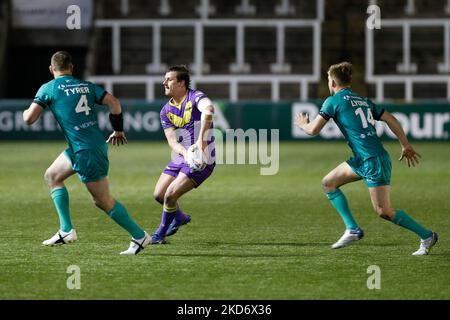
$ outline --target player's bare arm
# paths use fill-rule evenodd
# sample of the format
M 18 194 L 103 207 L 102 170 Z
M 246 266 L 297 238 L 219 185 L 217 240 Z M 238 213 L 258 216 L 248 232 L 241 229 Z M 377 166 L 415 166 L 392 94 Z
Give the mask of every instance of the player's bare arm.
M 113 125 L 114 132 L 109 136 L 106 142 L 118 146 L 122 144 L 127 144 L 128 142 L 123 130 L 123 123 L 122 110 L 121 106 L 120 101 L 111 94 L 107 93 L 103 99 L 102 103 L 109 107 L 111 124 Z
M 381 120 L 385 122 L 391 130 L 398 138 L 402 149 L 399 161 L 403 160 L 405 158 L 407 162 L 408 167 L 414 166 L 419 163 L 420 154 L 417 153 L 409 143 L 405 133 L 399 122 L 392 114 L 386 111 L 381 115 Z
M 24 111 L 23 114 L 23 118 L 25 123 L 29 125 L 30 125 L 37 121 L 42 113 L 44 109 L 38 104 L 34 102 L 29 106 L 29 108 Z
M 201 118 L 201 126 L 199 136 L 197 141 L 196 144 L 199 149 L 204 150 L 207 146 L 207 130 L 211 128 L 211 125 L 213 121 L 214 109 L 214 107 L 209 99 L 202 99 L 199 103 L 199 109 L 202 113 Z
M 174 127 L 169 127 L 171 128 L 164 129 L 164 132 L 169 145 L 174 152 L 183 155 L 186 159 L 186 150 L 178 141 L 176 135 L 176 131 Z
M 314 136 L 320 133 L 320 132 L 327 122 L 327 120 L 320 115 L 319 115 L 311 122 L 307 113 L 300 113 L 296 115 L 295 124 L 300 128 L 306 133 L 309 135 Z

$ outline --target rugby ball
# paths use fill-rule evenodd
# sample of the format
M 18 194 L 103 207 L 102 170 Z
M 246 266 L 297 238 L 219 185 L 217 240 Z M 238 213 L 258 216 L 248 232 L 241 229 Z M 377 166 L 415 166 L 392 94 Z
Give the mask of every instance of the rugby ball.
M 203 151 L 199 149 L 196 145 L 192 145 L 188 148 L 187 153 L 187 157 L 186 161 L 192 171 L 202 171 L 207 165 L 206 157 L 205 156 Z

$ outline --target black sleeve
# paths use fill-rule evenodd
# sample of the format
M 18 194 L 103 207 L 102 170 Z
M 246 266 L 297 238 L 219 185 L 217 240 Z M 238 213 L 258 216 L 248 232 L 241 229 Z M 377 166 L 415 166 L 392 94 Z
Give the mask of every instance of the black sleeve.
M 324 112 L 323 111 L 319 111 L 319 115 L 323 117 L 324 119 L 328 121 L 330 118 L 333 118 Z
M 43 108 L 44 108 L 44 109 L 48 107 L 48 105 L 43 102 L 39 100 L 34 99 L 33 102 L 39 105 Z
M 374 117 L 375 120 L 379 121 L 384 113 L 385 111 L 385 109 L 381 109 L 381 110 L 380 112 L 375 114 Z
M 108 93 L 109 92 L 105 91 L 104 92 L 99 99 L 99 101 L 96 101 L 98 104 L 103 105 L 103 100 Z

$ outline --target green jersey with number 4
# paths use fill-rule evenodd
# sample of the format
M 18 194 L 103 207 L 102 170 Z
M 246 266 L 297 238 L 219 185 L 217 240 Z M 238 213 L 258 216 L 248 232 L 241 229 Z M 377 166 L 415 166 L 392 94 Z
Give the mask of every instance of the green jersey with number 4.
M 104 89 L 90 82 L 77 79 L 70 75 L 63 75 L 41 86 L 33 101 L 44 108 L 49 108 L 52 112 L 61 128 L 68 143 L 73 152 L 75 153 L 81 150 L 96 148 L 105 144 L 105 138 L 98 127 L 97 112 L 94 108 L 95 104 L 101 104 L 106 92 Z
M 384 109 L 373 103 L 370 99 L 362 97 L 351 91 L 350 87 L 341 90 L 334 95 L 327 98 L 323 104 L 319 114 L 328 121 L 332 117 L 343 134 L 353 152 L 354 156 L 363 160 L 386 153 L 379 138 L 376 133 L 375 124 L 375 120 L 379 120 L 384 112 Z

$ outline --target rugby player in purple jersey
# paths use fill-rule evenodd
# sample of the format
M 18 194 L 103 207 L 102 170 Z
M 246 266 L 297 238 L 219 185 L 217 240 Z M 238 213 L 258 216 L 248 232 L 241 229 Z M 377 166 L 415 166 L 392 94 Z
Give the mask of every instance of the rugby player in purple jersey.
M 182 195 L 199 186 L 211 175 L 215 166 L 214 138 L 212 134 L 213 122 L 214 107 L 210 99 L 202 91 L 190 89 L 190 73 L 185 65 L 177 65 L 169 68 L 165 75 L 163 83 L 165 93 L 170 99 L 163 107 L 160 113 L 161 123 L 169 145 L 172 150 L 172 158 L 163 171 L 155 187 L 154 194 L 155 200 L 164 206 L 160 224 L 152 236 L 152 244 L 166 244 L 166 237 L 175 234 L 181 226 L 191 222 L 190 215 L 183 213 L 178 204 L 178 200 Z M 188 151 L 193 149 L 203 150 L 205 166 L 200 170 L 191 166 L 188 160 Z

